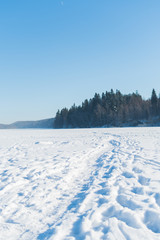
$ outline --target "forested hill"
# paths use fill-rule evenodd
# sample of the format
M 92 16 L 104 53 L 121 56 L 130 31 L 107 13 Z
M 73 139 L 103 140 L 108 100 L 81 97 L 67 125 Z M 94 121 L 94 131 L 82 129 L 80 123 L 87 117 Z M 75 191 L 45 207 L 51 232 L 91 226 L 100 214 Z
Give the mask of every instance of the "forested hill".
M 0 124 L 0 129 L 21 129 L 36 128 L 40 128 L 49 129 L 53 128 L 54 118 L 49 118 L 51 119 L 46 119 L 35 121 L 21 121 L 15 122 L 11 124 Z
M 159 120 L 160 112 L 160 97 L 157 97 L 155 90 L 153 89 L 150 99 L 146 100 L 142 99 L 142 96 L 138 92 L 130 94 L 124 95 L 117 89 L 115 93 L 112 89 L 110 92 L 102 93 L 101 97 L 97 92 L 92 99 L 84 101 L 81 106 L 77 106 L 73 105 L 70 109 L 64 108 L 60 111 L 57 112 L 54 123 L 54 128 L 79 128 L 98 127 L 107 126 L 105 127 L 114 126 L 135 126 L 141 123 L 148 122 L 152 123 Z

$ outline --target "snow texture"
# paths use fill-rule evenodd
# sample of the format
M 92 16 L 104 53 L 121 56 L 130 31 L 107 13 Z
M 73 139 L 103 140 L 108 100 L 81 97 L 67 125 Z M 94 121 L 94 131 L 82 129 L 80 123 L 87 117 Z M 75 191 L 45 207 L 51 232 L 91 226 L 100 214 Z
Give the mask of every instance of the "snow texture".
M 0 130 L 0 240 L 44 240 L 48 239 L 53 240 L 106 240 L 160 240 L 160 128 L 130 128 L 120 129 L 117 128 L 113 129 L 89 129 L 55 130 Z

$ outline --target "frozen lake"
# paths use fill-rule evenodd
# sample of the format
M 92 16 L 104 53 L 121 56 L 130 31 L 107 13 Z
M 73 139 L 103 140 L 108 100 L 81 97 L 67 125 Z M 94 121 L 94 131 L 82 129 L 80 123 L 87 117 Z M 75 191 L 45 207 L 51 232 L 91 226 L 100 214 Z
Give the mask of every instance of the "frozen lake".
M 0 130 L 0 240 L 40 240 L 44 239 L 63 240 L 106 240 L 160 240 L 160 128 L 116 128 L 114 129 L 83 129 L 61 130 Z

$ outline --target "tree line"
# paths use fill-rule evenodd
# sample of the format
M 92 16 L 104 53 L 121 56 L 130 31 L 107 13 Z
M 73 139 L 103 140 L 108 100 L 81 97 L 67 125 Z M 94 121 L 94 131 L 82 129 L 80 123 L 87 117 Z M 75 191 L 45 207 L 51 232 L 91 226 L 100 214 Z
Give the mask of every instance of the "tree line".
M 153 89 L 150 99 L 144 100 L 138 92 L 130 94 L 123 94 L 117 89 L 115 93 L 111 88 L 111 91 L 107 91 L 101 95 L 96 93 L 95 93 L 94 97 L 89 100 L 86 99 L 80 106 L 73 105 L 70 109 L 64 108 L 60 111 L 60 110 L 57 111 L 54 123 L 54 128 L 84 128 L 108 126 L 123 126 L 126 124 L 133 125 L 137 125 L 141 121 L 147 121 L 155 118 L 160 116 L 160 97 L 157 97 L 156 91 Z

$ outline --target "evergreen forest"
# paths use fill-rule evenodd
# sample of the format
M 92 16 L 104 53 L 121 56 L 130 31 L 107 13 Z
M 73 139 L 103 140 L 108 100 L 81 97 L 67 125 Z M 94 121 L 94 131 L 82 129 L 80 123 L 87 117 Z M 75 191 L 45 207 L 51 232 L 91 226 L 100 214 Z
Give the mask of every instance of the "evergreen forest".
M 146 123 L 150 123 L 152 124 L 160 119 L 160 97 L 158 97 L 155 90 L 153 89 L 151 94 L 151 98 L 144 100 L 138 92 L 130 94 L 123 94 L 117 89 L 115 93 L 111 88 L 111 91 L 100 94 L 95 93 L 94 97 L 89 100 L 86 99 L 80 106 L 73 105 L 70 109 L 64 108 L 56 113 L 56 116 L 54 122 L 54 128 L 79 128 L 102 127 L 108 127 L 135 126 Z

